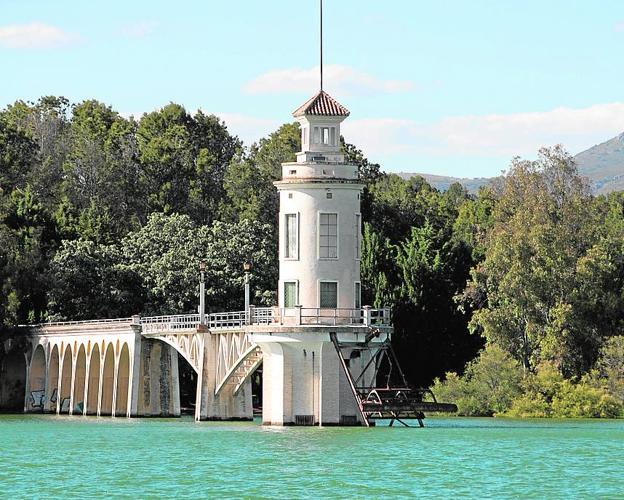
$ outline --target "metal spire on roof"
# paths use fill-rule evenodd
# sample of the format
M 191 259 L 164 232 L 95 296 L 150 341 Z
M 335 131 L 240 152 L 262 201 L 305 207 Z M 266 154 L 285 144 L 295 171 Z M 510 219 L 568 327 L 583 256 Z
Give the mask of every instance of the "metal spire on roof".
M 323 91 L 323 2 L 324 1 L 320 0 L 320 90 Z

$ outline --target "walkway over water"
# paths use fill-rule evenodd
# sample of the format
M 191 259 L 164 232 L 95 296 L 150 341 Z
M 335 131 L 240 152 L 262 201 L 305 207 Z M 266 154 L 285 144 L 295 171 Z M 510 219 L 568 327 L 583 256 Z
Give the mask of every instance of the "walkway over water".
M 334 331 L 363 341 L 371 331 L 385 331 L 385 340 L 391 331 L 390 310 L 369 308 L 348 309 L 252 307 L 248 310 L 206 314 L 190 314 L 77 321 L 51 322 L 30 327 L 33 343 L 28 359 L 26 402 L 24 410 L 105 415 L 176 415 L 180 414 L 177 373 L 177 354 L 181 355 L 197 374 L 196 418 L 251 418 L 251 376 L 264 360 L 263 351 L 256 341 L 264 335 L 292 335 L 301 340 L 304 354 L 311 339 L 315 342 Z

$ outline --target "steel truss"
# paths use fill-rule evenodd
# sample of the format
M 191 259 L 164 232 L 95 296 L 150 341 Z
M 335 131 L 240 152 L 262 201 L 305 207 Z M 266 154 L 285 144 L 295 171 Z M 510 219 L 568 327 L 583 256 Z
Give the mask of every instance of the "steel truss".
M 404 420 L 411 419 L 417 420 L 420 427 L 424 425 L 425 412 L 441 412 L 452 413 L 457 411 L 456 405 L 449 403 L 438 403 L 431 390 L 410 387 L 399 364 L 394 350 L 389 340 L 382 342 L 372 342 L 381 334 L 380 330 L 371 328 L 370 332 L 364 342 L 340 342 L 335 333 L 331 333 L 330 337 L 335 347 L 343 369 L 357 403 L 364 424 L 368 427 L 375 424 L 376 419 L 389 419 L 392 427 L 395 421 L 407 427 L 411 426 Z M 363 367 L 355 369 L 352 361 L 360 358 L 366 360 Z M 424 401 L 427 394 L 433 401 Z

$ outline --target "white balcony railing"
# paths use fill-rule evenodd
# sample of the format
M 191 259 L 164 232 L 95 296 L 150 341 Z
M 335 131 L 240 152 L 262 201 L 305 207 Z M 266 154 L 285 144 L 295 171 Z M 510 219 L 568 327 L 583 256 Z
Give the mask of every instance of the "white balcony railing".
M 328 325 L 332 326 L 343 325 L 386 326 L 391 326 L 391 312 L 389 308 L 374 309 L 369 307 L 359 308 L 305 308 L 297 306 L 292 308 L 279 308 L 275 307 L 265 308 L 251 308 L 251 318 L 253 324 L 309 325 Z

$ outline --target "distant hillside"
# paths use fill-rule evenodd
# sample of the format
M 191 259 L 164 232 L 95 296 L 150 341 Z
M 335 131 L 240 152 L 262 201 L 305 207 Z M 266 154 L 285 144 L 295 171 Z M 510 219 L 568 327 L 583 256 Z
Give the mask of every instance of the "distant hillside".
M 624 133 L 605 142 L 592 147 L 578 154 L 574 157 L 579 169 L 580 173 L 588 177 L 592 183 L 593 191 L 598 194 L 608 193 L 614 191 L 624 190 Z
M 603 194 L 614 191 L 624 190 L 624 132 L 616 137 L 588 149 L 578 154 L 574 157 L 581 175 L 588 177 L 592 185 L 592 191 L 597 194 Z M 459 182 L 471 193 L 476 193 L 480 187 L 489 183 L 493 178 L 460 178 L 419 173 L 401 172 L 397 174 L 405 179 L 418 175 L 422 177 L 432 186 L 442 191 L 446 190 L 452 183 Z
M 414 176 L 421 176 L 432 186 L 441 191 L 444 191 L 448 189 L 450 185 L 457 182 L 464 186 L 470 193 L 475 194 L 481 186 L 485 185 L 490 182 L 491 178 L 460 178 L 420 173 L 400 172 L 396 174 L 405 179 L 408 179 Z

